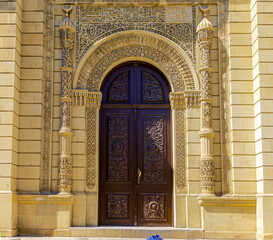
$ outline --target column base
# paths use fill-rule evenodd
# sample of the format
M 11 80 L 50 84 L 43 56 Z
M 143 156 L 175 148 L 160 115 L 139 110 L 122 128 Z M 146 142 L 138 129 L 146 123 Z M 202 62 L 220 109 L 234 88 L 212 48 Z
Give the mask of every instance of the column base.
M 0 233 L 3 233 L 4 238 L 5 237 L 9 237 L 16 236 L 17 234 L 17 193 L 15 192 L 9 191 L 11 192 L 6 191 L 8 192 L 1 192 L 0 195 Z

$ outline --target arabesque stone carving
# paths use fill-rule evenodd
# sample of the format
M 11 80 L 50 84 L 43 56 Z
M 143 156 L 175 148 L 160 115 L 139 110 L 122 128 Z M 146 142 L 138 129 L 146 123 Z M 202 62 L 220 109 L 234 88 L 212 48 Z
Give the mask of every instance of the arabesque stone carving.
M 159 38 L 137 31 L 133 32 L 130 31 L 126 34 L 121 34 L 108 40 L 107 40 L 94 50 L 83 65 L 80 71 L 77 81 L 77 88 L 82 89 L 87 89 L 90 91 L 98 91 L 102 80 L 103 75 L 108 68 L 114 63 L 123 59 L 132 57 L 137 58 L 145 58 L 155 62 L 165 70 L 175 92 L 181 92 L 185 90 L 194 90 L 197 88 L 194 75 L 190 66 L 191 63 L 186 61 L 185 59 L 177 49 L 163 40 Z
M 94 188 L 96 184 L 96 167 L 97 167 L 96 163 L 98 156 L 97 147 L 96 143 L 98 142 L 97 130 L 97 122 L 102 96 L 101 92 L 92 92 L 88 94 L 88 100 L 86 105 L 87 117 L 87 150 L 86 171 L 86 184 L 87 186 L 90 190 Z
M 90 191 L 96 186 L 96 178 L 97 180 L 96 171 L 97 166 L 96 162 L 98 157 L 97 146 L 98 139 L 97 136 L 97 121 L 100 107 L 102 98 L 102 92 L 90 92 L 87 90 L 74 89 L 72 92 L 72 106 L 84 106 L 86 109 L 86 116 L 87 124 L 86 122 L 87 136 L 87 142 L 86 165 L 86 185 Z
M 199 134 L 201 141 L 201 162 L 200 166 L 201 184 L 201 189 L 203 194 L 214 194 L 214 180 L 215 170 L 213 154 L 213 142 L 214 132 L 212 128 L 212 116 L 211 111 L 212 107 L 211 84 L 211 74 L 212 70 L 210 66 L 210 51 L 212 43 L 213 31 L 213 27 L 209 20 L 206 17 L 208 9 L 207 7 L 202 7 L 201 5 L 201 10 L 204 11 L 204 18 L 200 23 L 197 28 L 197 35 L 200 51 L 200 71 L 201 91 L 201 128 Z
M 139 30 L 153 32 L 164 36 L 179 45 L 187 54 L 194 63 L 195 61 L 195 18 L 195 7 L 187 5 L 182 6 L 178 5 L 163 6 L 135 5 L 126 6 L 122 5 L 116 6 L 106 5 L 108 6 L 96 5 L 88 6 L 78 6 L 76 10 L 77 40 L 77 63 L 92 45 L 98 41 L 114 33 L 123 31 L 134 30 Z
M 71 90 L 73 71 L 72 67 L 72 63 L 71 50 L 73 49 L 74 45 L 75 28 L 68 15 L 72 8 L 68 6 L 62 9 L 67 13 L 64 19 L 61 23 L 59 28 L 62 51 L 61 81 L 60 116 L 60 127 L 59 131 L 60 141 L 60 154 L 58 166 L 58 172 L 59 180 L 58 185 L 60 194 L 70 194 L 72 186 L 72 167 L 71 144 L 71 139 L 73 134 L 71 127 L 71 109 L 72 95 Z
M 44 86 L 43 90 L 44 94 L 43 101 L 43 116 L 42 139 L 42 151 L 41 170 L 40 191 L 44 193 L 49 193 L 51 190 L 51 151 L 50 147 L 52 138 L 51 139 L 52 123 L 52 111 L 53 79 L 53 55 L 54 33 L 54 25 L 53 20 L 54 16 L 53 11 L 54 8 L 51 0 L 46 0 L 45 6 L 46 22 L 45 20 L 44 51 L 45 56 L 44 59 Z

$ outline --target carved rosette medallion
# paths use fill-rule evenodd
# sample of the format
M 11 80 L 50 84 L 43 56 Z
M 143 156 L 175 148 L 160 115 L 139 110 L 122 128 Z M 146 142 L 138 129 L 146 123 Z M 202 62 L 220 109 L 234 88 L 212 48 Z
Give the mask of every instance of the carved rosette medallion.
M 186 185 L 186 179 L 185 158 L 185 139 L 184 120 L 185 102 L 184 93 L 182 92 L 178 92 L 174 93 L 170 93 L 170 100 L 172 109 L 174 112 L 174 116 L 175 120 L 174 124 L 175 134 L 175 157 L 176 155 L 175 172 L 176 185 L 179 189 L 183 189 Z
M 201 105 L 201 128 L 199 133 L 201 140 L 201 165 L 200 163 L 201 186 L 202 194 L 214 194 L 214 170 L 215 172 L 213 153 L 213 142 L 214 132 L 212 128 L 212 112 L 211 81 L 211 74 L 212 70 L 210 66 L 210 51 L 212 42 L 213 34 L 213 27 L 209 20 L 206 17 L 206 12 L 209 8 L 202 8 L 201 6 L 201 10 L 207 9 L 204 12 L 204 18 L 200 23 L 197 28 L 197 36 L 199 45 L 200 53 L 200 67 L 199 74 L 200 72 L 201 92 L 201 97 L 200 101 Z
M 74 44 L 75 28 L 69 17 L 69 13 L 73 8 L 68 6 L 62 9 L 67 13 L 64 19 L 61 23 L 59 28 L 62 51 L 61 81 L 61 87 L 60 110 L 60 128 L 59 132 L 60 140 L 60 156 L 58 166 L 58 172 L 59 180 L 58 185 L 60 194 L 70 194 L 72 186 L 72 168 L 71 145 L 72 132 L 71 129 L 71 107 L 72 97 L 71 88 L 73 72 L 72 65 L 72 61 L 71 52 L 73 48 Z
M 153 195 L 145 194 L 143 197 L 143 213 L 144 219 L 164 219 L 165 217 L 165 195 Z

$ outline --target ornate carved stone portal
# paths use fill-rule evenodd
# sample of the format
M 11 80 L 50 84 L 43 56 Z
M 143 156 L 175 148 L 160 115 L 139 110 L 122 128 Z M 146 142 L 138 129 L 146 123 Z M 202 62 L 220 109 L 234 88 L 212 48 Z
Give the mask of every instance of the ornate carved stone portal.
M 99 191 L 98 180 L 99 153 L 98 155 L 99 111 L 101 100 L 101 85 L 106 76 L 117 66 L 128 61 L 139 61 L 150 64 L 159 69 L 165 75 L 171 87 L 170 101 L 172 109 L 173 145 L 173 159 L 175 194 L 186 193 L 187 187 L 185 133 L 186 126 L 185 121 L 186 109 L 199 107 L 199 81 L 195 69 L 195 11 L 195 6 L 169 6 L 165 8 L 157 7 L 129 7 L 121 6 L 117 7 L 97 6 L 78 6 L 76 15 L 77 31 L 76 35 L 77 43 L 76 55 L 78 64 L 73 83 L 72 104 L 76 106 L 85 106 L 86 124 L 86 161 L 85 192 L 97 196 Z M 109 18 L 109 11 L 115 19 Z M 124 95 L 118 95 L 122 100 Z M 112 87 L 116 90 L 115 83 Z M 176 13 L 180 14 L 178 19 Z M 149 25 L 148 22 L 155 22 Z M 118 89 L 122 92 L 125 89 Z
M 199 74 L 200 72 L 201 90 L 201 128 L 199 133 L 201 140 L 201 162 L 200 166 L 201 182 L 201 189 L 203 194 L 214 194 L 214 177 L 215 171 L 213 153 L 213 142 L 214 132 L 212 128 L 212 112 L 211 114 L 212 107 L 211 84 L 211 74 L 212 70 L 210 66 L 210 51 L 212 42 L 213 32 L 213 27 L 209 20 L 206 18 L 206 14 L 207 8 L 201 9 L 204 10 L 204 18 L 200 23 L 197 28 L 197 34 L 200 51 L 200 67 Z
M 68 14 L 72 9 L 72 7 L 64 7 L 63 10 L 67 13 L 64 19 L 61 23 L 59 28 L 62 51 L 61 83 L 60 114 L 60 127 L 59 131 L 60 141 L 60 156 L 58 166 L 59 184 L 59 190 L 60 194 L 70 194 L 72 186 L 72 168 L 71 145 L 71 139 L 73 134 L 71 127 L 71 104 L 72 100 L 71 89 L 73 72 L 72 65 L 71 50 L 73 49 L 75 32 L 74 26 L 70 19 Z

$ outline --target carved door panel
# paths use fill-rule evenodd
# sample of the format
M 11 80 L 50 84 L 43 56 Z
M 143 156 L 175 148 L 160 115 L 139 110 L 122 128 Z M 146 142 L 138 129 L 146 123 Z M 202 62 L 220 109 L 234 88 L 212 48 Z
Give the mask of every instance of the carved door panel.
M 147 110 L 142 110 L 138 111 L 137 122 L 137 152 L 138 172 L 142 172 L 138 182 L 137 188 L 138 196 L 138 225 L 150 225 L 154 226 L 159 225 L 164 225 L 168 226 L 171 225 L 172 203 L 171 196 L 172 188 L 170 146 L 169 130 L 170 122 L 170 114 L 169 110 L 153 110 L 151 109 Z
M 134 129 L 133 124 L 133 111 L 129 109 L 105 109 L 102 113 L 101 147 L 104 151 L 101 151 L 101 160 L 100 162 L 102 171 L 100 171 L 100 223 L 107 225 L 133 225 L 134 221 L 134 193 L 135 195 L 134 186 L 134 166 L 135 160 L 134 151 L 134 139 L 132 138 Z
M 100 118 L 100 171 L 99 222 L 103 225 L 141 225 L 154 226 L 159 225 L 170 226 L 172 218 L 172 184 L 170 134 L 170 107 L 168 99 L 169 92 L 168 87 L 162 75 L 150 67 L 137 63 L 133 63 L 125 65 L 114 71 L 107 77 L 102 86 L 102 91 L 103 97 Z M 137 175 L 141 172 L 141 176 Z

